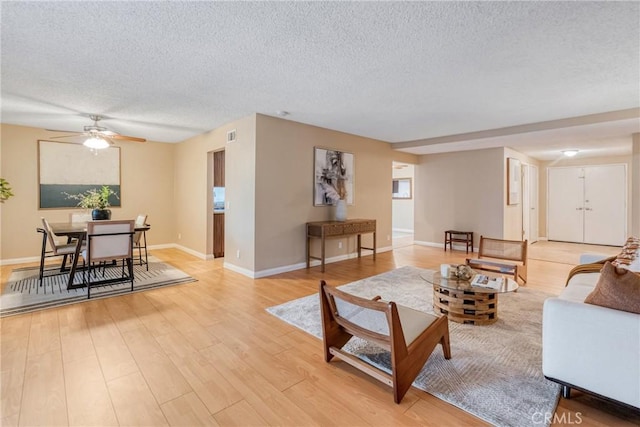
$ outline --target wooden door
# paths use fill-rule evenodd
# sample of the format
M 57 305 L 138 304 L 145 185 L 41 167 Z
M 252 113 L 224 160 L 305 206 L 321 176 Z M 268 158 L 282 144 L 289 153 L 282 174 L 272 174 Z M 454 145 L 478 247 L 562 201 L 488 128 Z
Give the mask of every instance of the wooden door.
M 548 205 L 547 224 L 549 240 L 573 242 L 583 242 L 584 236 L 584 178 L 583 169 L 578 167 L 560 167 L 556 168 L 548 168 L 547 195 Z
M 214 172 L 213 170 L 214 178 L 214 187 L 225 187 L 225 152 L 226 151 L 223 150 L 214 152 Z
M 214 223 L 213 230 L 214 228 L 213 250 L 213 254 L 216 258 L 220 257 L 224 257 L 224 231 L 225 213 L 215 213 L 213 223 Z
M 619 246 L 623 244 L 626 239 L 626 229 L 627 219 L 626 210 L 627 188 L 626 165 L 621 164 L 617 165 L 602 165 L 585 167 L 584 234 L 584 243 Z

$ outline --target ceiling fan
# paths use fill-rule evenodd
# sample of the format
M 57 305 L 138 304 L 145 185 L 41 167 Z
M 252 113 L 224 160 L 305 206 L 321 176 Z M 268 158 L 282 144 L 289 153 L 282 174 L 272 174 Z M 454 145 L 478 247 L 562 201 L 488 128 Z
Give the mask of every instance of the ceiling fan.
M 66 131 L 47 129 L 48 131 L 59 132 L 66 132 L 71 134 L 53 137 L 51 139 L 62 138 L 68 138 L 81 136 L 85 136 L 89 137 L 82 144 L 88 147 L 95 149 L 99 149 L 106 148 L 114 144 L 113 140 L 124 140 L 136 142 L 145 142 L 146 139 L 119 134 L 104 127 L 98 125 L 98 122 L 104 118 L 99 115 L 89 115 L 90 119 L 94 122 L 92 125 L 84 126 L 84 131 L 82 132 Z

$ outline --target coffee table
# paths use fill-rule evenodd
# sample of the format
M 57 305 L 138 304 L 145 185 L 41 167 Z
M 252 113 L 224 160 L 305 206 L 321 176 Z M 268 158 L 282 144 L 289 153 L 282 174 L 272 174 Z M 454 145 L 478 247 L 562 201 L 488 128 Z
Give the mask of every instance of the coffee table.
M 459 323 L 478 325 L 492 324 L 498 320 L 498 294 L 515 291 L 519 288 L 517 282 L 510 278 L 503 276 L 486 274 L 491 277 L 502 277 L 502 286 L 498 289 L 494 289 L 471 285 L 471 280 L 444 278 L 439 272 L 433 271 L 421 273 L 422 278 L 433 285 L 433 306 L 435 314 L 446 315 L 452 321 Z

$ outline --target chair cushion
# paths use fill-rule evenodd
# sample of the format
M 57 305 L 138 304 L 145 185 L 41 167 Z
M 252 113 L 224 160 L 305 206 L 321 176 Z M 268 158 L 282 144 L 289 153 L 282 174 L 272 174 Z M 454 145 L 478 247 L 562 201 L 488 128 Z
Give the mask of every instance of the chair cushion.
M 606 262 L 601 271 L 599 280 L 595 288 L 586 298 L 584 302 L 588 304 L 592 304 L 633 313 L 640 314 L 640 276 L 628 270 L 620 268 L 616 268 L 612 263 Z
M 408 346 L 426 329 L 438 318 L 436 316 L 406 307 L 400 305 L 396 305 L 397 307 L 404 336 L 406 345 Z
M 57 245 L 56 249 L 56 253 L 60 255 L 68 254 L 72 254 L 75 253 L 76 247 L 76 243 L 70 243 L 72 244 L 67 244 Z M 81 248 L 81 250 L 85 249 L 85 244 L 83 244 Z

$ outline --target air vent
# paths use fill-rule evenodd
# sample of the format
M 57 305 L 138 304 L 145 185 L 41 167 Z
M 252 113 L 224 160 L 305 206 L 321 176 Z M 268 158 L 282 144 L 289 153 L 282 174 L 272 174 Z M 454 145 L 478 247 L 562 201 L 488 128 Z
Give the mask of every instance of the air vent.
M 231 143 L 236 141 L 236 129 L 234 129 L 232 130 L 227 132 L 227 143 Z

